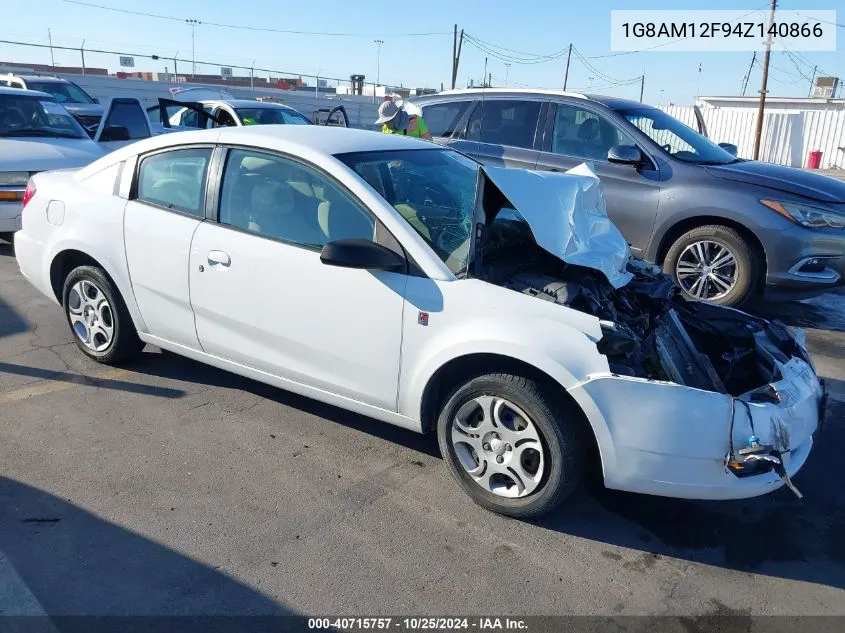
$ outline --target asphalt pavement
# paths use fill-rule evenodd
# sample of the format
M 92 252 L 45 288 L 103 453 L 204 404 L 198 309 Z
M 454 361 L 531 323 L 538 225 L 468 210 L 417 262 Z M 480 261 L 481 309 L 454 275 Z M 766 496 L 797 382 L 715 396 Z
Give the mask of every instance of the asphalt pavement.
M 845 295 L 756 306 L 755 311 L 805 327 L 817 368 L 829 385 L 828 424 L 796 484 L 806 496 L 803 502 L 784 489 L 762 498 L 732 502 L 692 502 L 610 491 L 593 481 L 553 515 L 529 522 L 503 518 L 474 506 L 452 481 L 433 437 L 414 434 L 148 347 L 139 360 L 119 368 L 102 367 L 77 351 L 60 310 L 21 278 L 10 246 L 0 246 L 0 614 L 39 613 L 70 615 L 319 614 L 373 615 L 380 614 L 658 614 L 684 615 L 845 614 L 845 493 L 842 452 L 845 432 Z

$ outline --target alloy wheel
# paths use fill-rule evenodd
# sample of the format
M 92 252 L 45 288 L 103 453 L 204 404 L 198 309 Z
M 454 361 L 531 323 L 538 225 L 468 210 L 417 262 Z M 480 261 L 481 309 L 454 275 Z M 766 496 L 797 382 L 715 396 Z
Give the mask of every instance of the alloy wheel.
M 89 349 L 95 352 L 102 352 L 109 348 L 114 338 L 114 312 L 102 289 L 90 280 L 84 279 L 75 283 L 68 294 L 67 305 L 67 310 L 73 331 L 80 341 Z
M 534 492 L 542 482 L 547 460 L 546 453 L 537 428 L 526 413 L 508 400 L 494 396 L 485 395 L 473 398 L 459 408 L 452 422 L 451 443 L 459 462 L 470 476 L 481 488 L 498 496 L 512 498 L 524 497 Z
M 694 242 L 686 247 L 678 258 L 675 271 L 677 282 L 687 294 L 697 299 L 706 300 L 715 300 L 724 297 L 733 289 L 737 282 L 737 262 L 733 253 L 723 244 L 708 240 Z

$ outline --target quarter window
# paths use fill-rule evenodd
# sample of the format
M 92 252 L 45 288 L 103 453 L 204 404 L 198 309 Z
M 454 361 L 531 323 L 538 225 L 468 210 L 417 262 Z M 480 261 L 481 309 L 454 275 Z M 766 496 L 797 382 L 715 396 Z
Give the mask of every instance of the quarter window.
M 139 167 L 137 200 L 200 217 L 204 217 L 204 196 L 207 168 L 211 153 L 211 148 L 193 148 L 161 152 L 143 158 Z
M 465 136 L 467 140 L 502 145 L 526 148 L 533 148 L 534 140 L 541 103 L 536 101 L 490 100 L 483 101 L 476 106 L 469 120 Z
M 609 148 L 618 145 L 633 145 L 634 141 L 606 119 L 589 110 L 565 104 L 557 104 L 556 108 L 552 144 L 553 153 L 589 159 L 606 161 Z
M 322 248 L 328 241 L 350 238 L 375 239 L 375 220 L 334 183 L 320 173 L 297 162 L 271 154 L 235 149 L 229 152 L 224 172 L 220 203 L 220 222 L 244 230 L 266 237 L 314 248 Z

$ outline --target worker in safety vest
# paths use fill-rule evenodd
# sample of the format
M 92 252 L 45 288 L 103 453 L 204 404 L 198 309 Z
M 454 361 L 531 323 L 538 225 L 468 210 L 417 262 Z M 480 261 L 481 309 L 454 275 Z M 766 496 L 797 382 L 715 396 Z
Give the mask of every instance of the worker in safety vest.
M 384 101 L 379 108 L 378 113 L 377 125 L 381 124 L 383 133 L 404 135 L 431 141 L 431 135 L 421 115 L 417 114 L 410 114 L 403 106 L 402 100 L 397 96 Z

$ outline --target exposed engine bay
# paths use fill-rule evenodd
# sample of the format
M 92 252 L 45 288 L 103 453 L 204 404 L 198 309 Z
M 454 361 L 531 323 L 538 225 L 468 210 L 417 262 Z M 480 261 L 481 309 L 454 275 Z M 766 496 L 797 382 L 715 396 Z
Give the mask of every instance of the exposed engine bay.
M 760 389 L 751 397 L 765 399 L 767 385 L 780 379 L 778 364 L 785 363 L 794 355 L 810 360 L 784 324 L 759 319 L 734 309 L 683 299 L 670 276 L 663 273 L 658 267 L 632 257 L 626 268 L 634 277 L 622 288 L 613 288 L 601 271 L 565 263 L 538 246 L 524 248 L 518 257 L 491 259 L 485 262 L 484 273 L 488 282 L 596 316 L 601 322 L 603 336 L 598 345 L 599 352 L 608 357 L 610 369 L 615 374 L 670 381 L 687 386 L 736 396 Z

